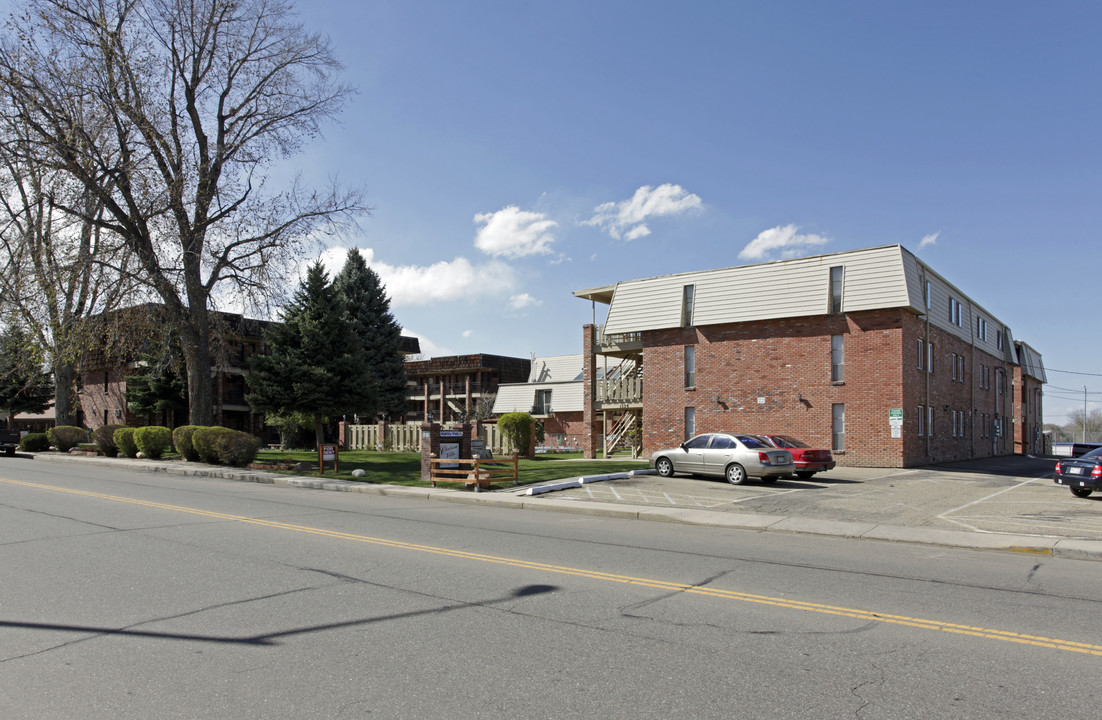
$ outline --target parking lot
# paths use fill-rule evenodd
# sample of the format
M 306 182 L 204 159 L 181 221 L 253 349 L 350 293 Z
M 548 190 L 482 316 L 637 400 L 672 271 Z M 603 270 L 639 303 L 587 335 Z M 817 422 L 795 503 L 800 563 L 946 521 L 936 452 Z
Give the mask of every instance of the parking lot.
M 622 504 L 881 524 L 910 527 L 1065 538 L 1102 539 L 1102 493 L 1082 500 L 1050 480 L 1055 459 L 1014 456 L 915 468 L 838 468 L 806 480 L 782 480 L 767 486 L 752 480 L 747 485 L 733 486 L 721 479 L 683 476 L 664 478 L 654 475 L 589 484 L 551 494 L 558 498 Z

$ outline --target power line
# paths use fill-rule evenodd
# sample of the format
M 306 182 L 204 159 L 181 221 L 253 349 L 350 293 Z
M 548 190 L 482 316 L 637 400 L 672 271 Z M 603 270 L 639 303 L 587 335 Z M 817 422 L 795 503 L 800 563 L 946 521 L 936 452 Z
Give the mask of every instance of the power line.
M 1070 374 L 1079 375 L 1091 376 L 1098 377 L 1102 377 L 1102 373 L 1093 373 L 1074 371 L 1060 370 L 1046 367 L 1045 370 L 1048 372 L 1054 372 Z

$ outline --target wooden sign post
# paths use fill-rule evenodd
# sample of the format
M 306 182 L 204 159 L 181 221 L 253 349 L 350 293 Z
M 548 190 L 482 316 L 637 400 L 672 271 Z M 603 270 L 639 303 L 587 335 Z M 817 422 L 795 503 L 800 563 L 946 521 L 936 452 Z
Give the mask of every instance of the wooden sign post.
M 320 474 L 324 474 L 326 461 L 332 461 L 335 473 L 339 473 L 339 465 L 338 444 L 321 444 L 319 447 L 319 466 Z

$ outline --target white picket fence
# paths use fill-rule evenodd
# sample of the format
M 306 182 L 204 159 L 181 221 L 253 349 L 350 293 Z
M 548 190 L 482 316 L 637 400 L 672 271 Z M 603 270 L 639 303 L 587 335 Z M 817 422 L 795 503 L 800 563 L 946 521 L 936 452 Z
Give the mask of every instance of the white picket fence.
M 394 424 L 386 426 L 385 444 L 380 441 L 379 425 L 347 425 L 345 430 L 346 450 L 386 450 L 394 452 L 421 452 L 421 429 L 419 425 Z M 480 427 L 479 436 L 496 457 L 506 454 L 501 434 L 496 425 L 485 424 Z

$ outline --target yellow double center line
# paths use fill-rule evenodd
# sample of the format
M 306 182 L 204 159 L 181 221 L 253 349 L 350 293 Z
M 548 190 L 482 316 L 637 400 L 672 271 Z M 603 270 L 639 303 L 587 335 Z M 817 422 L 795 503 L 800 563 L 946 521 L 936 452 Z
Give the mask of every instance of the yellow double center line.
M 635 577 L 417 544 L 230 514 L 80 490 L 0 478 L 4 483 L 199 516 L 382 546 L 564 575 L 713 597 L 784 608 L 839 616 L 1035 646 L 1058 650 L 1102 656 L 1102 645 L 1091 644 L 987 628 L 794 600 L 652 579 Z

